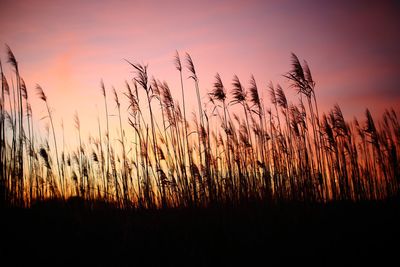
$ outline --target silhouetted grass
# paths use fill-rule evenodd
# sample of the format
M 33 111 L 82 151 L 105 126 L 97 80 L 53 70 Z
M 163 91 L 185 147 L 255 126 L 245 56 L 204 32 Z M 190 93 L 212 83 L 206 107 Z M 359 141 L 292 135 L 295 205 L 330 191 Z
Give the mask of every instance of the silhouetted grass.
M 248 202 L 269 202 L 290 201 L 313 202 L 380 200 L 398 196 L 400 179 L 399 151 L 400 141 L 400 126 L 396 112 L 392 109 L 385 112 L 381 121 L 375 122 L 367 108 L 365 121 L 346 121 L 338 104 L 327 114 L 319 115 L 316 93 L 316 83 L 306 62 L 301 63 L 297 56 L 292 54 L 292 67 L 285 76 L 298 94 L 298 98 L 293 100 L 288 99 L 282 87 L 271 83 L 268 89 L 272 106 L 261 99 L 256 79 L 251 75 L 248 90 L 235 74 L 230 89 L 225 87 L 221 77 L 217 74 L 207 103 L 202 103 L 199 81 L 192 58 L 188 53 L 185 58 L 189 77 L 193 79 L 198 105 L 198 114 L 193 114 L 192 124 L 187 119 L 184 93 L 190 86 L 184 86 L 182 77 L 184 73 L 178 52 L 175 57 L 175 66 L 180 75 L 183 107 L 175 100 L 167 83 L 148 77 L 148 66 L 128 62 L 135 72 L 131 83 L 127 82 L 125 95 L 130 106 L 122 108 L 118 91 L 113 87 L 114 100 L 118 113 L 118 145 L 112 145 L 110 141 L 108 90 L 102 81 L 101 88 L 104 100 L 106 130 L 103 136 L 100 118 L 98 135 L 82 141 L 78 114 L 74 118 L 79 140 L 79 148 L 66 151 L 64 143 L 60 154 L 50 105 L 51 101 L 40 86 L 35 87 L 39 96 L 45 103 L 51 128 L 53 145 L 49 145 L 48 135 L 43 138 L 34 133 L 32 115 L 28 95 L 29 90 L 20 75 L 17 62 L 11 50 L 7 47 L 8 61 L 15 72 L 15 82 L 10 86 L 2 70 L 1 127 L 1 195 L 3 205 L 25 207 L 38 200 L 53 199 L 67 199 L 78 195 L 90 203 L 95 200 L 107 202 L 120 208 L 164 208 L 205 207 L 220 205 L 238 206 Z M 128 122 L 123 121 L 120 113 L 128 109 Z M 146 98 L 140 100 L 138 90 L 144 90 Z M 241 105 L 242 111 L 231 107 L 237 104 Z M 211 129 L 210 124 L 222 126 Z
M 85 140 L 81 136 L 81 124 L 77 111 L 74 120 L 79 146 L 66 151 L 64 133 L 60 151 L 50 102 L 40 85 L 36 88 L 46 107 L 51 129 L 46 126 L 44 137 L 34 131 L 34 121 L 25 83 L 20 76 L 15 56 L 7 46 L 8 60 L 16 74 L 7 80 L 0 65 L 2 84 L 0 107 L 0 206 L 0 257 L 4 263 L 16 264 L 26 260 L 30 264 L 111 265 L 172 266 L 287 265 L 361 265 L 374 263 L 380 266 L 396 261 L 399 234 L 400 124 L 394 109 L 387 110 L 380 121 L 375 121 L 368 109 L 363 120 L 346 121 L 338 104 L 327 114 L 319 115 L 316 93 L 317 87 L 307 63 L 302 63 L 293 53 L 291 68 L 286 76 L 298 94 L 298 99 L 288 99 L 284 89 L 277 83 L 261 89 L 252 75 L 247 88 L 235 75 L 229 89 L 217 72 L 207 103 L 202 103 L 199 81 L 192 58 L 186 53 L 186 74 L 177 52 L 174 64 L 180 75 L 182 106 L 174 98 L 168 84 L 153 77 L 148 79 L 148 66 L 128 62 L 135 72 L 132 82 L 126 82 L 126 89 L 119 91 L 111 87 L 118 116 L 117 136 L 110 136 L 109 89 L 101 80 L 105 119 L 98 118 L 98 135 Z M 188 74 L 194 82 L 198 111 L 188 120 L 185 93 L 191 86 L 184 85 L 182 76 Z M 272 106 L 260 97 L 260 90 L 268 90 Z M 123 106 L 121 91 L 127 99 L 128 107 Z M 129 119 L 124 122 L 122 114 L 127 109 Z M 231 107 L 240 104 L 240 110 Z

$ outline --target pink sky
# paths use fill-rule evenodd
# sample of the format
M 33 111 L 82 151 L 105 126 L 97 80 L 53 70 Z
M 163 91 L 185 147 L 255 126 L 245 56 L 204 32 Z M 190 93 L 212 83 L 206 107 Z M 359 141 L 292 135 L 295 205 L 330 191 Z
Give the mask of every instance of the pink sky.
M 336 102 L 341 106 L 345 117 L 362 116 L 366 107 L 379 116 L 387 106 L 399 110 L 400 96 L 400 17 L 400 5 L 395 1 L 188 1 L 19 1 L 1 0 L 0 5 L 0 30 L 1 58 L 4 67 L 6 61 L 5 42 L 11 47 L 20 65 L 20 71 L 26 82 L 35 114 L 39 118 L 46 113 L 34 90 L 36 82 L 44 88 L 58 122 L 64 119 L 64 124 L 73 127 L 73 115 L 76 109 L 81 117 L 82 127 L 94 133 L 90 120 L 96 121 L 97 106 L 102 117 L 103 105 L 99 82 L 103 79 L 111 96 L 111 85 L 120 92 L 125 91 L 124 81 L 132 79 L 132 68 L 122 59 L 149 64 L 149 74 L 168 82 L 176 99 L 181 100 L 178 73 L 173 66 L 173 57 L 176 49 L 183 56 L 188 51 L 193 58 L 200 80 L 201 94 L 205 97 L 210 89 L 216 72 L 220 74 L 229 91 L 233 75 L 237 74 L 246 87 L 251 74 L 254 74 L 259 87 L 267 99 L 266 89 L 269 82 L 280 83 L 288 94 L 295 96 L 283 76 L 290 68 L 290 53 L 294 52 L 302 59 L 307 60 L 317 84 L 316 91 L 322 111 L 328 111 Z M 194 99 L 194 87 L 185 72 L 184 79 L 188 99 Z M 110 112 L 115 113 L 115 104 L 110 101 Z M 7 64 L 5 70 L 9 77 L 11 69 Z M 196 110 L 194 102 L 188 111 Z

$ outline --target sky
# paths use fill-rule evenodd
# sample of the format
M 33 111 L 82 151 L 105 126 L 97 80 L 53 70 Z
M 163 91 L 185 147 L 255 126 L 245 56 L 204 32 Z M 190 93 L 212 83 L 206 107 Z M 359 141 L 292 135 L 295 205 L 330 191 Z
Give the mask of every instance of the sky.
M 290 70 L 290 56 L 293 51 L 300 59 L 308 62 L 316 82 L 316 93 L 321 111 L 327 112 L 337 103 L 341 106 L 344 116 L 350 120 L 355 116 L 362 117 L 367 106 L 375 115 L 380 116 L 385 108 L 393 107 L 399 111 L 400 95 L 400 1 L 154 1 L 37 1 L 1 0 L 0 5 L 0 57 L 7 75 L 12 75 L 12 68 L 7 64 L 5 44 L 9 45 L 14 53 L 20 66 L 20 72 L 26 83 L 35 115 L 39 118 L 45 115 L 45 108 L 35 93 L 35 85 L 39 84 L 44 88 L 58 125 L 63 119 L 65 127 L 73 126 L 73 116 L 76 110 L 80 116 L 82 129 L 96 133 L 97 114 L 104 116 L 100 79 L 104 81 L 111 100 L 112 85 L 121 95 L 125 90 L 125 80 L 132 81 L 134 71 L 124 60 L 145 64 L 149 66 L 149 75 L 168 82 L 175 98 L 181 102 L 179 75 L 174 66 L 173 59 L 176 49 L 182 57 L 186 51 L 192 56 L 199 77 L 201 96 L 207 102 L 207 93 L 211 90 L 215 74 L 219 72 L 228 91 L 235 73 L 247 88 L 251 73 L 254 75 L 263 98 L 269 103 L 267 88 L 269 82 L 280 83 L 294 103 L 297 96 L 283 75 Z M 195 89 L 187 71 L 183 75 L 188 102 L 195 100 Z M 110 112 L 116 114 L 116 105 L 109 100 Z M 195 101 L 186 111 L 195 111 Z

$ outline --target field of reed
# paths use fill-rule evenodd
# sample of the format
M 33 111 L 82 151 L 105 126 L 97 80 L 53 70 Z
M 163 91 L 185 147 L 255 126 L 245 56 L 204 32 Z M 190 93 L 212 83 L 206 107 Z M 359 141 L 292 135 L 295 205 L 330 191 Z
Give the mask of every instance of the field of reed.
M 207 94 L 207 103 L 201 102 L 206 92 L 201 90 L 194 62 L 190 54 L 180 55 L 176 52 L 173 67 L 181 82 L 181 88 L 172 91 L 167 83 L 151 76 L 149 66 L 126 61 L 134 72 L 132 79 L 126 82 L 126 88 L 115 89 L 100 82 L 99 92 L 105 99 L 98 107 L 103 107 L 105 116 L 98 120 L 98 133 L 87 140 L 82 139 L 79 115 L 74 116 L 79 145 L 73 149 L 65 150 L 64 141 L 57 138 L 63 131 L 54 121 L 51 107 L 52 99 L 47 98 L 46 89 L 38 85 L 34 88 L 27 88 L 12 50 L 7 46 L 7 63 L 13 70 L 12 77 L 5 77 L 1 63 L 0 140 L 0 204 L 7 207 L 27 207 L 44 200 L 64 200 L 76 198 L 88 203 L 104 203 L 123 209 L 151 209 L 226 206 L 237 206 L 248 203 L 300 202 L 323 203 L 338 201 L 351 201 L 381 200 L 399 197 L 400 175 L 400 124 L 395 109 L 388 109 L 379 121 L 375 121 L 369 110 L 365 110 L 365 118 L 348 121 L 337 104 L 326 115 L 318 111 L 318 87 L 312 76 L 309 65 L 293 54 L 285 77 L 291 83 L 288 89 L 271 82 L 267 88 L 260 87 L 253 75 L 249 80 L 241 80 L 235 75 L 230 81 L 223 81 L 217 72 L 211 90 Z M 46 120 L 49 124 L 46 136 L 40 136 L 34 126 L 33 111 L 30 104 L 31 97 L 39 97 L 47 111 Z M 196 112 L 189 114 L 185 95 L 189 90 L 196 91 Z M 118 124 L 116 136 L 111 136 L 109 108 L 117 110 Z M 298 97 L 289 100 L 286 90 L 296 90 Z M 270 96 L 267 100 L 260 97 L 261 90 L 266 90 Z M 120 113 L 129 112 L 127 121 L 123 121 Z M 182 83 L 188 76 L 191 82 Z M 173 96 L 171 92 L 181 92 Z M 121 105 L 127 101 L 129 106 Z

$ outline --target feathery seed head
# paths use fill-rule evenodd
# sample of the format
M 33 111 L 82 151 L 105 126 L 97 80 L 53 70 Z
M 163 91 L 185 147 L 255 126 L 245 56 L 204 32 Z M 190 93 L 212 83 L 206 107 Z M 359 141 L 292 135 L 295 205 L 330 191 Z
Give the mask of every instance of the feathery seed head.
M 42 88 L 38 83 L 36 86 L 36 90 L 39 97 L 41 99 L 46 102 L 47 100 L 47 98 Z
M 224 101 L 226 98 L 226 93 L 220 76 L 218 72 L 215 77 L 215 80 L 212 92 L 211 91 L 210 95 L 214 101 L 215 100 Z
M 182 71 L 182 67 L 181 62 L 178 51 L 176 49 L 176 52 L 174 58 L 174 63 L 177 70 L 181 72 Z
M 16 70 L 18 70 L 18 64 L 16 59 L 10 47 L 6 44 L 7 55 L 8 59 L 7 62 L 11 64 L 14 68 Z
M 246 93 L 237 75 L 234 75 L 232 85 L 233 85 L 232 94 L 234 101 L 233 99 L 233 103 L 244 103 L 246 99 Z

